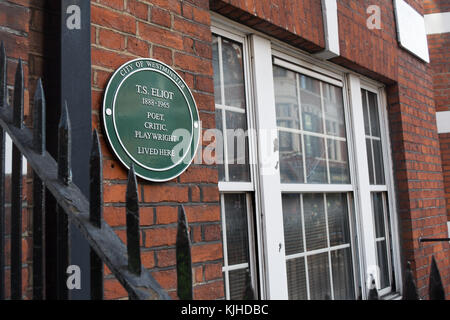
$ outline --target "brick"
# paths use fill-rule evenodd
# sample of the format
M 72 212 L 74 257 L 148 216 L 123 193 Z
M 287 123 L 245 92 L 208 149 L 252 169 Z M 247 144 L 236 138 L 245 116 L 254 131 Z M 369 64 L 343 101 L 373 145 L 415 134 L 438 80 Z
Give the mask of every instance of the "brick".
M 215 243 L 211 244 L 197 245 L 191 247 L 192 262 L 195 263 L 222 259 L 222 244 L 220 243 Z
M 157 261 L 157 265 L 158 267 L 162 267 L 175 266 L 176 264 L 176 253 L 175 249 L 170 249 L 168 250 L 160 250 L 156 252 Z
M 212 63 L 210 60 L 206 60 L 199 58 L 195 56 L 187 55 L 182 53 L 176 52 L 174 56 L 174 62 L 175 66 L 182 68 L 181 69 L 194 72 L 212 76 Z
M 176 233 L 177 229 L 173 227 L 174 228 L 163 228 L 149 229 L 145 230 L 145 247 L 149 247 L 168 246 L 174 245 L 176 241 Z
M 194 299 L 197 300 L 210 300 L 219 299 L 224 297 L 224 286 L 223 281 L 215 281 L 217 282 L 213 282 L 202 285 L 199 285 L 195 286 L 194 291 Z
M 135 19 L 131 16 L 126 15 L 103 7 L 92 5 L 91 8 L 91 23 L 94 24 L 110 28 L 127 33 L 136 34 L 136 23 Z
M 115 50 L 122 51 L 125 49 L 125 38 L 122 34 L 105 29 L 99 29 L 99 33 L 98 37 L 99 41 L 99 44 L 104 47 Z
M 164 27 L 170 28 L 172 23 L 171 15 L 169 11 L 160 9 L 156 7 L 155 7 L 151 9 L 151 22 L 160 25 Z
M 132 54 L 136 55 L 140 57 L 146 58 L 150 56 L 150 44 L 149 44 L 145 41 L 140 40 L 134 37 L 128 37 L 127 40 L 127 51 Z
M 209 222 L 220 221 L 220 205 L 200 205 L 198 206 L 185 206 L 186 216 L 187 214 L 187 219 L 189 223 L 200 222 Z
M 175 186 L 159 185 L 144 185 L 144 198 L 145 202 L 155 203 L 162 202 L 188 202 L 188 188 L 186 187 Z
M 152 50 L 152 54 L 154 59 L 160 60 L 170 66 L 171 65 L 173 64 L 172 52 L 173 51 L 167 48 L 156 46 L 154 46 Z
M 156 26 L 150 25 L 140 22 L 138 23 L 139 33 L 140 37 L 145 40 L 149 41 L 155 44 L 164 46 L 172 48 L 179 50 L 183 50 L 183 40 L 182 36 L 178 33 L 160 28 Z
M 176 270 L 172 269 L 170 270 L 162 270 L 157 272 L 153 272 L 151 273 L 155 280 L 160 284 L 163 289 L 172 289 L 176 288 L 177 283 L 176 276 Z

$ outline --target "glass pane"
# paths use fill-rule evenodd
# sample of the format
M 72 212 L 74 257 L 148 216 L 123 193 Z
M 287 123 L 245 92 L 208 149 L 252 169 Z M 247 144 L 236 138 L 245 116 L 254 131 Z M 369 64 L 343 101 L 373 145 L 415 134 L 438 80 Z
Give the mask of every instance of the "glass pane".
M 333 279 L 334 299 L 337 300 L 355 300 L 355 295 L 353 273 L 351 248 L 347 248 L 331 252 L 331 258 Z
M 373 136 L 380 137 L 380 125 L 378 113 L 378 109 L 377 96 L 375 93 L 369 92 L 368 91 L 369 109 L 370 114 L 371 134 Z
M 313 255 L 307 257 L 308 267 L 309 280 L 310 298 L 312 300 L 330 300 L 331 298 L 330 272 L 329 267 L 329 262 L 328 253 L 323 253 L 321 254 Z
M 374 214 L 375 225 L 376 237 L 377 238 L 385 237 L 385 224 L 384 217 L 383 200 L 382 193 L 373 193 L 372 196 L 373 200 Z
M 297 87 L 296 74 L 293 72 L 277 66 L 273 66 L 274 76 L 274 86 L 276 107 L 277 125 L 280 127 L 300 129 L 300 125 L 298 103 Z
M 372 147 L 371 142 L 372 140 L 367 138 L 366 141 L 366 146 L 368 162 L 369 176 L 369 180 L 370 184 L 374 184 L 374 171 L 373 162 Z
M 222 104 L 221 95 L 220 74 L 219 62 L 218 45 L 219 38 L 217 36 L 213 36 L 213 46 L 212 51 L 213 55 L 213 59 L 214 81 L 214 87 L 215 103 L 218 104 Z
M 332 139 L 327 139 L 327 143 L 329 162 L 330 182 L 338 184 L 345 184 L 350 182 L 349 170 L 348 161 L 348 154 L 347 145 L 346 141 L 340 141 Z
M 338 87 L 325 83 L 323 83 L 323 98 L 325 110 L 326 128 L 326 133 L 330 135 L 344 137 L 346 132 L 345 125 L 343 99 L 342 89 Z
M 284 228 L 285 250 L 286 255 L 289 255 L 302 252 L 304 251 L 303 241 L 302 222 L 301 211 L 300 196 L 297 194 L 282 194 L 282 200 L 283 216 Z
M 222 38 L 222 56 L 223 62 L 225 102 L 226 105 L 244 108 L 246 104 L 245 99 L 245 91 L 244 74 L 243 59 L 242 46 L 239 44 L 227 39 Z
M 329 230 L 330 244 L 331 247 L 352 242 L 351 241 L 350 236 L 349 220 L 347 198 L 347 194 L 326 194 L 327 204 L 328 226 Z
M 249 257 L 248 246 L 248 230 L 246 198 L 246 194 L 224 194 L 225 207 L 226 229 L 228 261 L 228 265 L 231 265 L 248 262 Z
M 379 241 L 376 243 L 377 249 L 378 265 L 380 269 L 380 281 L 381 289 L 385 288 L 389 286 L 390 286 L 389 275 L 389 271 L 387 253 L 386 241 L 382 240 L 384 241 Z
M 220 109 L 216 109 L 215 112 L 215 119 L 217 132 L 221 132 L 221 137 L 219 138 L 223 141 L 221 143 L 217 143 L 217 136 L 215 141 L 216 145 L 215 154 L 216 163 L 218 168 L 219 181 L 225 181 L 224 162 L 223 130 L 222 113 L 223 111 Z M 213 143 L 212 140 L 211 143 Z
M 243 300 L 245 296 L 246 284 L 246 275 L 247 269 L 239 269 L 241 270 L 237 270 L 229 271 L 229 277 L 230 299 L 232 300 Z
M 365 130 L 365 134 L 370 136 L 371 135 L 370 130 L 369 114 L 368 110 L 367 97 L 367 91 L 363 89 L 361 90 L 361 94 L 363 109 L 364 122 Z
M 247 122 L 246 113 L 241 113 L 226 111 L 227 140 L 227 144 L 229 176 L 229 181 L 250 181 L 250 174 L 248 150 Z
M 305 224 L 306 246 L 306 250 L 309 251 L 316 249 L 319 249 L 327 247 L 327 238 L 326 225 L 323 194 L 303 194 L 303 209 Z
M 304 135 L 305 151 L 306 161 L 306 165 L 307 183 L 327 183 L 327 170 L 326 163 L 325 142 L 323 138 L 316 137 L 314 136 Z
M 279 143 L 280 171 L 280 181 L 283 183 L 304 183 L 304 176 L 303 161 L 301 141 L 301 135 L 288 132 L 278 131 Z
M 300 258 L 287 260 L 286 265 L 287 269 L 288 289 L 288 296 L 289 300 L 306 300 L 307 297 L 306 279 L 304 257 Z
M 379 185 L 384 185 L 385 183 L 384 172 L 383 155 L 382 150 L 381 141 L 377 140 L 372 140 L 373 144 L 374 160 L 376 175 L 376 184 Z
M 320 88 L 320 81 L 300 74 L 300 87 L 301 91 L 300 93 L 302 114 L 303 126 L 303 130 L 315 132 L 319 133 L 323 133 L 323 119 L 321 103 Z

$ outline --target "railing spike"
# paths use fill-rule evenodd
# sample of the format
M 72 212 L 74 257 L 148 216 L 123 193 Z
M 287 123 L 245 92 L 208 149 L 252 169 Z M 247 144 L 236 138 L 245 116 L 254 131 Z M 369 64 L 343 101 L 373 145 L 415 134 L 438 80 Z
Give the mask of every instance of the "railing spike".
M 3 41 L 1 41 L 0 46 L 0 107 L 6 107 L 7 97 L 7 70 L 6 53 Z
M 18 64 L 16 71 L 14 90 L 13 121 L 14 125 L 19 128 L 22 128 L 23 124 L 23 119 L 24 97 L 24 83 L 23 66 L 22 61 L 20 58 Z
M 133 163 L 131 165 L 128 176 L 128 181 L 126 195 L 126 217 L 127 231 L 126 229 L 127 237 L 128 265 L 128 270 L 133 273 L 139 275 L 141 274 L 140 240 L 139 206 L 138 199 L 137 181 Z
M 33 126 L 33 146 L 36 152 L 43 154 L 46 149 L 45 121 L 46 117 L 46 104 L 44 92 L 41 79 L 39 78 L 38 80 L 34 98 L 34 103 Z
M 71 162 L 71 128 L 69 115 L 67 106 L 67 102 L 65 102 L 62 108 L 61 113 L 60 121 L 58 129 L 58 177 L 66 186 L 72 181 Z
M 442 281 L 438 267 L 436 262 L 434 256 L 432 256 L 431 266 L 430 270 L 429 287 L 429 299 L 432 300 L 445 300 L 445 292 L 443 286 Z
M 419 298 L 411 267 L 411 264 L 409 260 L 407 263 L 405 277 L 405 285 L 403 297 L 403 300 L 419 300 Z
M 100 144 L 98 135 L 97 130 L 94 129 L 93 134 L 91 151 L 90 158 L 90 222 L 98 228 L 101 228 L 101 223 L 103 207 L 103 191 L 102 184 L 103 180 L 102 167 L 102 156 Z
M 185 212 L 184 206 L 180 205 L 178 209 L 178 226 L 176 242 L 176 251 L 177 273 L 177 293 L 180 300 L 193 300 L 192 275 L 191 243 L 190 241 L 187 220 Z

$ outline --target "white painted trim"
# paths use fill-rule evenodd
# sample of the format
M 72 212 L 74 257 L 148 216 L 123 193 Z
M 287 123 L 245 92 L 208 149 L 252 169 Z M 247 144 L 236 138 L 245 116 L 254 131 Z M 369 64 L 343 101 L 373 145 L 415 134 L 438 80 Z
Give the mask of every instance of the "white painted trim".
M 244 192 L 253 192 L 254 190 L 254 186 L 252 182 L 232 182 L 220 181 L 218 184 L 219 191 L 222 193 L 231 192 L 235 193 Z
M 281 192 L 288 193 L 340 193 L 353 192 L 354 190 L 353 186 L 350 184 L 304 184 L 286 183 L 281 185 Z
M 321 3 L 322 4 L 323 20 L 325 39 L 325 50 L 319 53 L 315 54 L 316 57 L 327 60 L 335 57 L 340 55 L 339 36 L 338 17 L 337 4 L 337 0 L 322 0 Z
M 441 112 L 436 112 L 436 117 L 437 129 L 438 133 L 450 133 L 450 111 L 439 111 Z
M 361 234 L 364 251 L 364 256 L 360 257 L 363 261 L 363 269 L 360 271 L 365 274 L 364 279 L 368 279 L 370 271 L 377 266 L 375 241 L 375 236 L 373 228 L 374 224 L 372 210 L 369 177 L 369 172 L 366 148 L 365 132 L 361 91 L 361 85 L 360 78 L 350 74 L 348 78 L 349 94 L 352 116 L 351 120 L 354 131 L 354 142 L 355 152 L 358 156 L 355 159 L 357 182 L 359 190 L 359 197 L 355 198 L 357 202 L 357 211 L 359 207 L 359 216 L 362 221 L 361 226 Z M 378 274 L 374 274 L 374 278 L 378 278 Z
M 277 133 L 273 76 L 271 41 L 253 34 L 250 39 L 252 53 L 253 71 L 253 79 L 255 90 L 255 112 L 258 131 L 258 145 L 261 199 L 261 211 L 264 228 L 265 258 L 267 286 L 267 299 L 287 299 L 288 295 L 283 223 L 282 202 L 280 190 L 279 153 L 274 147 L 277 143 Z
M 446 33 L 450 32 L 450 12 L 443 12 L 441 13 L 436 13 L 424 15 L 426 32 L 428 36 L 428 34 L 439 34 Z

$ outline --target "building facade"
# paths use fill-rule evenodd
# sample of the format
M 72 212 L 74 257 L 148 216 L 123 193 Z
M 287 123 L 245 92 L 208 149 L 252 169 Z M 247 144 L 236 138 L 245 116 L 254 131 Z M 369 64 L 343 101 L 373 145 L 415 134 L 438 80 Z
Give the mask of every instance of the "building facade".
M 366 299 L 373 278 L 380 296 L 389 299 L 400 298 L 403 292 L 406 264 L 410 262 L 420 297 L 427 300 L 431 256 L 436 258 L 447 298 L 450 293 L 450 250 L 448 242 L 419 242 L 421 238 L 448 238 L 450 215 L 449 40 L 450 2 L 442 0 L 333 0 L 258 1 L 236 0 L 91 0 L 90 5 L 89 27 L 90 73 L 75 80 L 90 83 L 91 125 L 98 130 L 103 151 L 104 219 L 125 240 L 125 191 L 128 172 L 108 145 L 103 126 L 102 114 L 104 94 L 110 78 L 121 65 L 136 58 L 154 58 L 173 68 L 192 91 L 199 113 L 202 131 L 198 150 L 194 161 L 184 173 L 166 183 L 138 179 L 141 221 L 141 250 L 143 264 L 172 298 L 177 298 L 175 253 L 177 205 L 184 204 L 190 229 L 195 299 L 243 299 L 248 280 L 259 299 Z M 12 89 L 14 71 L 19 58 L 24 61 L 26 96 L 34 95 L 36 79 L 42 77 L 48 101 L 61 101 L 61 81 L 75 81 L 69 74 L 61 74 L 61 25 L 74 18 L 72 12 L 51 1 L 9 0 L 0 3 L 0 38 L 4 41 L 8 58 L 8 79 Z M 119 299 L 128 296 L 117 280 L 105 268 L 105 299 Z M 31 265 L 26 265 L 23 272 L 24 288 L 29 285 Z M 49 109 L 47 122 L 56 126 L 59 114 Z M 29 220 L 24 222 L 24 244 L 29 240 Z M 25 113 L 29 115 L 33 107 L 26 98 Z

